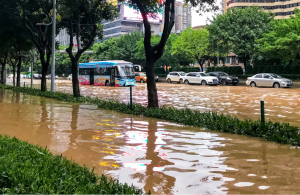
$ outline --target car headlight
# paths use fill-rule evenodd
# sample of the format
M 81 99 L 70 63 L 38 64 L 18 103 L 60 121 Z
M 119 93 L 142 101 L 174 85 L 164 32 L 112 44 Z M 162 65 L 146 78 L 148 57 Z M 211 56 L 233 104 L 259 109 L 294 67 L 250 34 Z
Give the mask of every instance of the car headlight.
M 232 79 L 228 77 L 227 80 L 232 80 Z

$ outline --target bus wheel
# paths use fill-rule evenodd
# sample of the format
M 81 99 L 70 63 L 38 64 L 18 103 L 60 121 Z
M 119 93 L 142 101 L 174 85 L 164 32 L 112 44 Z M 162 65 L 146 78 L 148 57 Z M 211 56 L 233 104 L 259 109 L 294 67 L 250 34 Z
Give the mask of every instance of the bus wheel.
M 106 81 L 105 84 L 105 86 L 110 86 L 110 85 L 109 81 Z

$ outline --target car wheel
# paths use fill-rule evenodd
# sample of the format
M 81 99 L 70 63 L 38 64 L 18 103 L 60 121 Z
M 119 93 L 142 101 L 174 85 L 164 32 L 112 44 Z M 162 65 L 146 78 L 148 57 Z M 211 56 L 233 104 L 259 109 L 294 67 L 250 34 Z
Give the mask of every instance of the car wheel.
M 274 83 L 273 87 L 276 88 L 280 88 L 280 87 L 279 83 Z
M 185 85 L 189 85 L 189 81 L 187 80 L 185 80 L 184 83 Z
M 252 87 L 256 87 L 256 86 L 255 82 L 251 82 L 250 85 Z
M 226 85 L 227 84 L 226 80 L 222 80 L 221 83 L 222 85 Z
M 201 83 L 201 85 L 204 85 L 202 86 L 207 85 L 207 83 L 204 79 Z
M 179 83 L 180 81 L 180 84 L 183 84 L 183 79 L 180 79 Z
M 234 83 L 233 86 L 237 86 L 237 83 Z
M 168 83 L 172 83 L 171 79 L 170 78 L 168 79 L 167 80 Z
M 140 83 L 144 83 L 144 80 L 142 79 L 141 78 Z
M 110 82 L 108 81 L 106 81 L 105 84 L 105 86 L 110 86 Z

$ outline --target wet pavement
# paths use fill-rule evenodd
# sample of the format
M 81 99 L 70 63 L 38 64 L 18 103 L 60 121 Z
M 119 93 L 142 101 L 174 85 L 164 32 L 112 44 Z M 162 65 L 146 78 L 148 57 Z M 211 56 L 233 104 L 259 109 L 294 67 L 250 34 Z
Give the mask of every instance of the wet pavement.
M 159 102 L 160 106 L 172 106 L 176 108 L 186 108 L 197 109 L 206 112 L 211 111 L 236 116 L 241 119 L 251 119 L 256 120 L 260 119 L 260 102 L 263 98 L 265 102 L 265 110 L 266 120 L 271 120 L 274 122 L 291 123 L 289 124 L 300 126 L 300 112 L 298 108 L 300 107 L 300 88 L 282 88 L 278 89 L 272 88 L 252 88 L 248 86 L 211 86 L 189 85 L 179 84 L 157 83 Z M 115 87 L 89 86 L 81 85 L 81 95 L 97 97 L 104 99 L 115 100 L 126 102 L 130 102 L 130 92 L 129 88 L 123 87 Z M 142 84 L 138 83 L 136 87 L 133 88 L 133 101 L 147 106 L 147 92 L 146 83 Z M 71 81 L 63 80 L 57 80 L 55 90 L 63 92 L 72 93 Z M 39 84 L 34 86 L 40 88 Z M 50 80 L 48 83 L 50 89 Z M 35 82 L 39 82 L 37 79 Z
M 10 90 L 0 90 L 0 133 L 10 135 L 50 149 L 54 154 L 60 154 L 81 164 L 85 164 L 90 167 L 94 167 L 97 174 L 104 174 L 111 177 L 134 185 L 147 191 L 151 190 L 152 194 L 231 194 L 262 193 L 266 194 L 283 193 L 288 194 L 299 193 L 300 171 L 300 150 L 293 147 L 264 141 L 260 139 L 205 130 L 159 120 L 123 114 L 107 110 L 99 109 L 92 105 L 71 104 L 51 99 L 17 93 Z

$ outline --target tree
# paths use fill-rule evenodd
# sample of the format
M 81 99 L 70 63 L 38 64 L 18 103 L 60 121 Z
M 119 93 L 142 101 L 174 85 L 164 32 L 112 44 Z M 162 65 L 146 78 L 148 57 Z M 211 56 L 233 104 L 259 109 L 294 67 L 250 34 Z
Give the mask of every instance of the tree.
M 26 28 L 30 34 L 31 40 L 34 44 L 38 50 L 42 69 L 41 71 L 42 75 L 41 84 L 41 91 L 47 91 L 47 84 L 46 75 L 49 68 L 50 60 L 52 53 L 52 30 L 51 26 L 45 25 L 35 25 L 38 23 L 52 24 L 53 3 L 52 0 L 19 0 L 19 4 L 22 10 L 21 12 L 23 19 Z M 60 16 L 58 14 L 56 19 L 60 20 Z M 58 33 L 58 30 L 55 32 Z
M 223 53 L 227 53 L 232 52 L 239 56 L 239 57 L 243 62 L 246 68 L 247 63 L 255 52 L 255 44 L 257 39 L 262 38 L 263 34 L 269 32 L 271 28 L 270 22 L 273 21 L 274 16 L 271 12 L 266 12 L 263 8 L 259 7 L 247 7 L 244 9 L 238 8 L 234 8 L 227 12 L 223 15 L 219 15 L 211 20 L 211 25 L 207 27 L 210 33 L 210 44 L 214 47 L 216 51 Z
M 290 16 L 290 18 L 283 20 L 274 20 L 272 23 L 272 31 L 264 34 L 262 38 L 257 40 L 257 47 L 261 54 L 262 55 L 267 56 L 274 59 L 279 58 L 287 64 L 295 62 L 300 60 L 300 10 L 296 8 L 294 11 L 296 16 Z
M 203 70 L 203 65 L 205 61 L 204 56 L 207 56 L 208 52 L 208 48 L 209 42 L 208 38 L 209 34 L 208 30 L 204 29 L 200 29 L 194 30 L 190 26 L 189 28 L 183 31 L 180 35 L 178 39 L 173 43 L 172 48 L 173 54 L 180 53 L 188 56 L 195 59 L 199 64 L 201 68 L 202 72 Z
M 143 35 L 140 33 L 135 31 L 129 34 L 123 35 L 118 38 L 113 37 L 104 41 L 103 43 L 97 43 L 93 45 L 94 57 L 96 59 L 100 59 L 119 60 L 123 60 L 131 62 L 135 64 L 139 64 L 140 60 L 135 57 L 137 42 L 141 40 Z
M 158 107 L 158 101 L 157 90 L 154 75 L 154 71 L 155 63 L 163 56 L 165 46 L 175 22 L 175 0 L 127 0 L 129 5 L 140 11 L 143 18 L 143 22 L 145 30 L 144 43 L 145 52 L 146 58 L 146 62 L 144 66 L 146 71 L 147 79 L 148 101 L 148 107 Z M 157 13 L 163 9 L 164 11 L 164 27 L 160 41 L 154 45 L 151 44 L 151 25 L 147 17 L 155 17 L 156 13 Z M 213 9 L 217 8 L 214 6 L 215 0 L 184 0 L 184 3 L 190 3 L 194 7 L 199 6 L 197 11 L 203 11 L 208 9 L 208 7 Z M 126 0 L 118 0 L 121 2 Z
M 180 53 L 177 53 L 172 55 L 172 46 L 175 41 L 179 36 L 175 34 L 170 34 L 170 35 L 166 43 L 164 50 L 164 52 L 161 58 L 157 60 L 156 64 L 155 62 L 155 67 L 162 67 L 162 66 L 166 65 L 174 67 L 182 65 L 190 65 L 188 64 L 194 63 L 194 58 L 190 58 L 190 57 Z M 137 44 L 135 57 L 145 65 L 146 59 L 144 44 L 144 39 L 138 41 Z M 160 41 L 161 37 L 157 35 L 157 36 L 152 35 L 151 42 L 152 45 L 157 45 Z
M 72 75 L 73 93 L 74 97 L 80 97 L 80 93 L 78 77 L 78 64 L 81 56 L 85 51 L 91 47 L 94 42 L 95 38 L 102 39 L 103 26 L 99 24 L 101 24 L 102 20 L 108 20 L 112 19 L 117 16 L 117 12 L 116 7 L 109 3 L 105 0 L 61 0 L 58 11 L 62 16 L 62 27 L 67 29 L 70 36 L 70 44 L 66 50 L 71 60 L 72 66 Z M 73 40 L 74 36 L 76 38 L 78 46 L 77 51 L 75 55 L 73 53 L 74 44 Z

